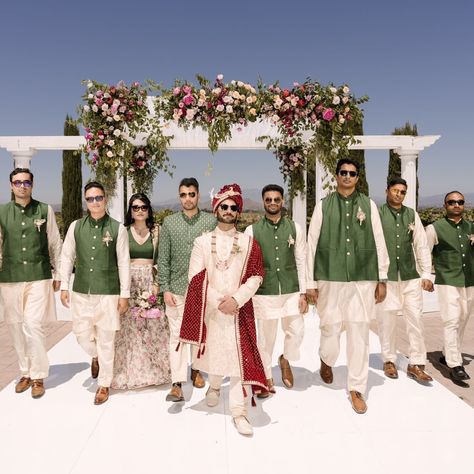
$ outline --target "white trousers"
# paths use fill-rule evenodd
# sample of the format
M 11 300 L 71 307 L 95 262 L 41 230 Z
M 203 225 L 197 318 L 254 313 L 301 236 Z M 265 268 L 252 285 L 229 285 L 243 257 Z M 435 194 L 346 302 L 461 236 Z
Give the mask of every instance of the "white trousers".
M 113 377 L 113 367 L 115 350 L 114 345 L 116 330 L 118 330 L 117 323 L 118 310 L 117 308 L 119 295 L 88 295 L 72 292 L 71 295 L 71 309 L 73 320 L 73 330 L 79 344 L 90 357 L 98 357 L 99 367 L 98 385 L 109 388 Z
M 0 283 L 0 290 L 5 306 L 5 321 L 9 330 L 17 356 L 21 375 L 35 379 L 43 379 L 47 377 L 49 372 L 49 363 L 45 343 L 43 323 L 51 301 L 53 291 L 52 286 L 52 280 L 39 280 L 39 281 L 15 283 Z
M 166 314 L 168 318 L 170 333 L 170 341 L 169 345 L 170 359 L 170 364 L 172 383 L 186 382 L 188 378 L 187 374 L 189 357 L 189 353 L 187 348 L 188 344 L 180 343 L 179 338 L 180 331 L 183 317 L 185 298 L 179 295 L 174 295 L 177 302 L 177 305 L 173 307 L 166 305 Z M 191 348 L 191 359 L 194 363 L 195 358 L 197 357 L 198 347 L 194 345 L 189 345 Z M 178 351 L 176 349 L 179 343 Z
M 444 330 L 444 352 L 447 364 L 450 367 L 462 366 L 463 362 L 461 349 L 466 325 L 469 319 L 474 313 L 474 287 L 461 288 L 445 285 L 436 285 L 439 301 L 441 318 L 443 322 Z
M 401 310 L 405 319 L 407 336 L 409 340 L 409 363 L 412 365 L 426 365 L 426 348 L 424 338 L 424 327 L 422 317 L 423 300 L 422 295 L 421 279 L 413 279 L 411 280 L 394 282 L 390 281 L 387 284 L 387 298 L 383 303 L 376 305 L 377 313 L 377 319 L 379 331 L 379 337 L 381 345 L 382 358 L 384 362 L 396 362 L 396 328 L 397 314 Z
M 242 382 L 240 377 L 230 377 L 229 396 L 229 407 L 232 417 L 245 416 L 247 415 L 247 410 L 242 386 Z M 209 374 L 208 377 L 210 387 L 216 390 L 220 389 L 222 383 L 223 377 L 221 376 Z
M 272 359 L 279 321 L 281 322 L 281 327 L 284 333 L 284 346 L 283 355 L 287 360 L 294 361 L 300 359 L 300 348 L 304 335 L 304 319 L 303 315 L 297 315 L 284 317 L 280 319 L 257 319 L 258 337 L 258 346 L 265 372 L 266 379 L 272 378 Z

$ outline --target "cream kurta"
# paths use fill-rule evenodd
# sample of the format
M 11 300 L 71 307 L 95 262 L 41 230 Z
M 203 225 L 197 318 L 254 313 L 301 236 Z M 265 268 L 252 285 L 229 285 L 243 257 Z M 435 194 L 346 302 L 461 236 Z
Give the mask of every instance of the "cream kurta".
M 208 279 L 206 310 L 207 337 L 204 355 L 195 361 L 195 368 L 202 370 L 213 375 L 237 377 L 241 376 L 237 344 L 237 332 L 235 316 L 222 313 L 218 309 L 221 298 L 225 295 L 231 295 L 241 308 L 254 295 L 261 283 L 262 278 L 258 276 L 250 277 L 245 284 L 239 285 L 243 270 L 248 247 L 251 241 L 249 237 L 232 229 L 226 232 L 217 228 L 212 232 L 207 233 L 195 239 L 189 266 L 189 281 L 203 269 L 207 269 Z M 216 235 L 216 244 L 217 260 L 211 252 L 211 242 L 214 231 Z M 240 250 L 232 256 L 231 251 L 236 233 L 238 237 L 237 245 Z M 228 269 L 217 269 L 216 260 L 229 262 Z

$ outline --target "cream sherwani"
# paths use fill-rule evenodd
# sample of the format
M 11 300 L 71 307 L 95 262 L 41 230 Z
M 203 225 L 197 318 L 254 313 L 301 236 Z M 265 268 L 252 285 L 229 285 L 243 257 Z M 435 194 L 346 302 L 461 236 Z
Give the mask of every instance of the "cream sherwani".
M 120 295 L 83 294 L 71 291 L 70 305 L 73 319 L 73 330 L 80 345 L 90 357 L 98 357 L 100 368 L 98 382 L 100 386 L 109 387 L 113 376 L 114 346 L 115 332 L 120 329 L 120 315 L 118 311 L 118 304 L 119 298 L 130 298 L 130 263 L 128 233 L 124 226 L 120 224 L 117 238 L 116 249 L 120 287 Z M 70 290 L 70 281 L 76 255 L 75 226 L 78 221 L 74 221 L 69 228 L 63 246 L 61 260 L 61 290 Z
M 440 307 L 440 314 L 444 328 L 443 332 L 444 336 L 444 353 L 448 367 L 452 368 L 459 366 L 463 366 L 463 361 L 461 349 L 465 330 L 468 321 L 470 317 L 474 316 L 474 286 L 464 287 L 436 284 L 436 290 Z M 439 243 L 437 234 L 433 225 L 429 225 L 426 229 L 427 240 L 430 251 Z
M 322 360 L 330 366 L 335 366 L 340 350 L 340 336 L 343 331 L 347 330 L 347 347 L 346 351 L 348 371 L 347 385 L 349 391 L 357 391 L 363 394 L 366 390 L 368 373 L 369 345 L 369 326 L 371 319 L 375 318 L 375 292 L 377 281 L 352 281 L 348 282 L 313 280 L 316 252 L 323 221 L 322 200 L 315 206 L 308 233 L 307 256 L 307 269 L 308 281 L 307 288 L 316 288 L 319 292 L 317 307 L 320 318 L 320 324 L 321 336 L 319 354 Z M 389 260 L 378 210 L 374 202 L 370 199 L 371 225 L 375 243 L 377 256 L 379 280 L 386 280 L 389 264 Z
M 429 248 L 425 231 L 419 216 L 415 211 L 415 217 L 413 235 L 413 249 L 417 270 L 421 277 L 416 279 L 392 281 L 387 281 L 387 295 L 385 301 L 376 306 L 382 357 L 384 362 L 396 362 L 396 322 L 397 314 L 401 311 L 405 317 L 406 327 L 410 347 L 409 351 L 409 365 L 426 365 L 426 349 L 424 337 L 424 328 L 422 319 L 423 303 L 421 279 L 431 280 L 431 253 Z
M 43 322 L 56 321 L 56 307 L 54 293 L 51 279 L 24 282 L 0 283 L 0 292 L 5 309 L 4 317 L 11 335 L 14 347 L 17 353 L 20 370 L 22 376 L 34 379 L 43 379 L 47 377 L 49 372 L 49 363 L 44 338 Z M 48 247 L 51 266 L 53 270 L 53 280 L 59 280 L 58 273 L 61 251 L 61 240 L 53 208 L 48 205 L 46 228 L 48 239 Z M 3 245 L 2 231 L 0 227 L 0 249 Z M 0 266 L 2 266 L 2 254 L 0 250 Z
M 258 345 L 265 371 L 266 379 L 272 378 L 272 358 L 277 332 L 279 319 L 285 336 L 284 341 L 283 355 L 286 360 L 294 361 L 300 359 L 300 348 L 304 335 L 304 317 L 299 310 L 299 304 L 300 294 L 305 294 L 307 281 L 306 272 L 306 244 L 305 237 L 300 225 L 295 222 L 296 231 L 294 253 L 298 277 L 299 292 L 287 294 L 273 295 L 255 295 L 253 299 L 254 309 L 258 332 Z M 245 234 L 253 237 L 253 230 L 251 225 L 245 229 Z
M 240 285 L 240 281 L 245 262 L 246 250 L 250 241 L 248 236 L 237 232 L 235 228 L 225 232 L 216 227 L 215 231 L 207 233 L 195 239 L 189 266 L 189 281 L 203 269 L 207 269 L 208 279 L 206 316 L 207 336 L 205 351 L 195 362 L 195 367 L 208 373 L 210 386 L 215 389 L 220 389 L 223 377 L 230 376 L 229 400 L 232 416 L 235 417 L 246 414 L 246 409 L 241 382 L 240 365 L 237 344 L 237 332 L 235 316 L 222 313 L 218 309 L 221 298 L 225 295 L 231 295 L 236 301 L 239 308 L 247 302 L 254 295 L 261 283 L 262 278 L 257 276 L 250 277 L 244 284 Z M 237 240 L 237 253 L 231 254 L 235 236 Z M 212 237 L 215 232 L 215 244 L 216 254 L 212 254 Z M 219 269 L 218 261 L 228 263 Z

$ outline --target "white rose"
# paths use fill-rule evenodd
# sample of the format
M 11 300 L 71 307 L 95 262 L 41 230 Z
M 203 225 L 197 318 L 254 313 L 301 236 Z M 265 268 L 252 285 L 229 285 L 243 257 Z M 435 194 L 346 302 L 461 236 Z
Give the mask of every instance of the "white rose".
M 121 119 L 120 115 L 116 114 L 113 116 L 113 119 L 118 122 L 118 121 L 122 120 Z
M 344 94 L 348 94 L 350 91 L 349 87 L 345 86 L 343 88 L 343 92 Z
M 101 110 L 103 111 L 107 111 L 109 107 L 108 104 L 104 104 L 101 106 Z
M 191 120 L 193 119 L 195 114 L 195 110 L 193 109 L 188 109 L 186 112 L 186 118 L 187 120 Z
M 204 89 L 200 89 L 199 94 L 199 95 L 204 96 L 206 95 L 206 91 Z
M 335 94 L 337 92 L 337 88 L 333 87 L 330 87 L 329 90 L 333 93 Z
M 83 108 L 84 112 L 88 112 L 90 111 L 90 107 L 88 105 L 84 105 Z
M 280 119 L 278 115 L 276 114 L 274 114 L 271 118 L 271 120 L 275 123 L 279 121 Z
M 105 93 L 104 93 L 103 97 L 106 98 L 106 99 L 111 97 L 109 93 L 107 92 Z
M 95 112 L 99 111 L 98 110 L 98 106 L 94 104 L 92 107 L 92 110 Z
M 232 93 L 231 94 L 234 99 L 239 99 L 240 97 L 240 93 L 237 91 L 232 91 Z
M 113 152 L 109 150 L 106 155 L 110 158 L 114 156 Z
M 115 145 L 115 141 L 113 140 L 109 140 L 108 143 L 109 146 L 113 147 Z
M 338 105 L 339 104 L 341 100 L 339 96 L 335 95 L 336 96 L 333 96 L 332 104 L 334 105 Z
M 225 95 L 227 96 L 225 96 L 222 98 L 223 102 L 228 103 L 232 103 L 233 101 L 232 97 Z
M 94 97 L 95 96 L 91 93 L 88 94 L 88 99 L 93 99 Z
M 293 97 L 290 102 L 292 103 L 290 104 L 294 107 L 296 106 L 298 102 L 298 98 L 297 97 Z
M 218 112 L 219 110 L 220 112 L 224 110 L 224 106 L 223 104 L 219 104 L 219 106 L 218 104 L 216 108 Z
M 224 74 L 218 74 L 217 77 L 218 80 L 221 81 L 222 81 L 224 76 L 222 75 Z
M 251 87 L 250 90 L 252 94 L 255 94 L 256 92 L 255 88 L 253 87 Z
M 345 120 L 343 116 L 340 116 L 338 120 L 339 124 L 344 124 Z
M 120 100 L 116 99 L 114 99 L 113 104 L 114 105 L 118 107 L 120 104 Z
M 199 107 L 203 107 L 201 106 L 205 105 L 205 100 L 201 98 L 199 99 L 198 100 L 197 104 Z
M 117 138 L 118 137 L 121 135 L 121 131 L 119 129 L 115 129 L 113 132 L 113 136 L 114 134 Z
M 349 97 L 346 96 L 342 98 L 343 105 L 344 104 L 345 104 L 349 101 Z
M 251 104 L 253 101 L 253 100 L 252 96 L 250 96 L 246 98 L 246 102 L 247 104 Z
M 106 119 L 107 122 L 113 122 L 113 118 L 111 116 L 107 116 Z
M 215 95 L 219 95 L 221 92 L 221 88 L 214 88 L 212 91 L 213 94 Z
M 244 85 L 245 84 L 241 81 L 238 81 L 237 84 L 239 87 L 243 87 Z
M 226 108 L 226 112 L 230 114 L 231 113 L 233 112 L 233 109 L 231 105 L 227 105 Z
M 87 88 L 89 88 L 89 89 L 93 87 L 93 84 L 90 80 L 87 84 Z

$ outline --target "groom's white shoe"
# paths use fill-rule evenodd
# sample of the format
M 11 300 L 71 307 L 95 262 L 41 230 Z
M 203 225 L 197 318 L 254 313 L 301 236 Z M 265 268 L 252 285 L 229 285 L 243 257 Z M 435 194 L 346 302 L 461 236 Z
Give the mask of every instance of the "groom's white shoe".
M 252 426 L 248 420 L 245 416 L 238 416 L 233 418 L 233 421 L 239 433 L 243 435 L 249 436 L 253 435 L 253 430 Z
M 218 406 L 220 394 L 220 390 L 209 387 L 209 388 L 206 394 L 206 402 L 207 406 L 212 407 Z

